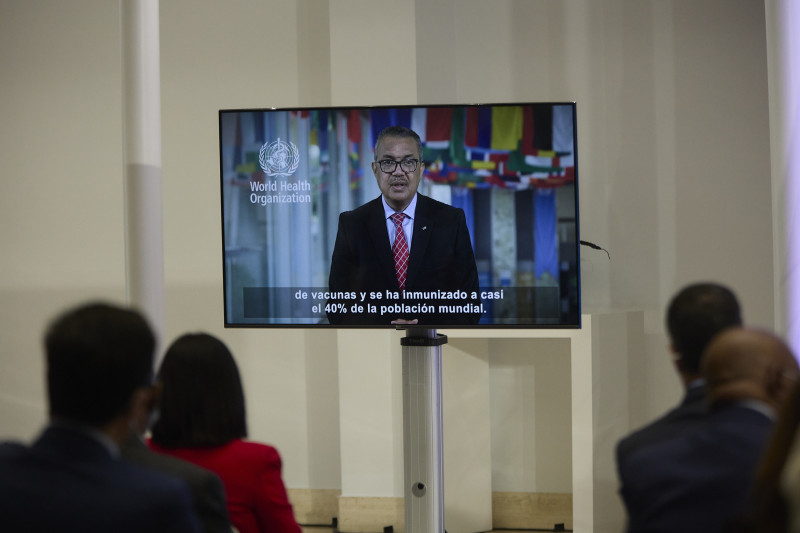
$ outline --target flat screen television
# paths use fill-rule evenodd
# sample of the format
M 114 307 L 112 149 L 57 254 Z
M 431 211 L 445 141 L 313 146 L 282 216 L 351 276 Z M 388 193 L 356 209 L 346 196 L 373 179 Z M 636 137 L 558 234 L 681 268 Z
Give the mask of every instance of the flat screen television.
M 235 109 L 219 110 L 219 124 L 224 314 L 226 327 L 398 327 L 398 320 L 433 328 L 580 328 L 580 296 L 576 104 L 572 101 L 454 105 Z M 405 218 L 410 254 L 405 268 L 408 281 L 401 287 L 390 249 L 399 230 L 386 218 L 393 204 L 382 202 L 381 180 L 406 195 L 415 177 L 419 178 L 413 209 Z M 388 126 L 417 133 L 418 140 L 389 135 L 376 155 L 376 138 Z

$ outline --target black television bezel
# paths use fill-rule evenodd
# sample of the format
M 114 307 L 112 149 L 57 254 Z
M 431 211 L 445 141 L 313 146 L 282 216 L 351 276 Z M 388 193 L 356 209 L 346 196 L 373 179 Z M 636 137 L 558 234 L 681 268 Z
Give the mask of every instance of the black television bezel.
M 580 237 L 579 170 L 579 158 L 577 120 L 577 101 L 514 101 L 510 102 L 425 104 L 330 106 L 228 108 L 218 109 L 218 143 L 220 194 L 221 253 L 224 328 L 239 329 L 353 329 L 404 330 L 413 329 L 436 330 L 461 330 L 465 329 L 484 330 L 549 330 L 580 329 L 582 325 L 582 299 L 581 294 L 582 278 L 580 270 L 580 249 L 583 243 Z M 527 105 L 571 106 L 573 113 L 572 117 L 574 176 L 575 271 L 576 287 L 576 323 L 539 324 L 531 323 L 492 323 L 429 325 L 360 324 L 302 323 L 245 323 L 231 322 L 228 317 L 228 276 L 226 267 L 225 230 L 224 171 L 222 146 L 223 136 L 223 114 L 236 113 L 280 112 L 308 112 L 324 110 L 329 112 L 358 110 L 365 111 L 376 109 L 400 109 L 457 107 L 529 106 Z

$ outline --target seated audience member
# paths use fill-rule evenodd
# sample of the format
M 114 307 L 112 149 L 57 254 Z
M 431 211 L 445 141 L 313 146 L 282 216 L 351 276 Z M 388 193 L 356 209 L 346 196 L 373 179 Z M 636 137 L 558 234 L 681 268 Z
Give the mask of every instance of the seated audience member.
M 797 362 L 787 345 L 773 334 L 759 330 L 736 328 L 721 333 L 709 344 L 700 369 L 706 382 L 710 413 L 704 422 L 691 431 L 643 448 L 632 453 L 625 465 L 627 508 L 630 532 L 649 532 L 718 533 L 749 507 L 756 469 L 772 429 L 776 412 L 786 400 L 792 384 L 785 376 L 796 376 L 798 372 Z
M 792 429 L 791 447 L 788 452 L 785 462 L 778 479 L 779 493 L 785 507 L 785 531 L 789 533 L 800 533 L 800 440 L 797 435 L 800 430 L 800 386 L 796 386 L 791 405 L 786 415 L 786 427 Z M 772 533 L 778 530 L 772 530 Z
M 797 437 L 800 426 L 800 383 L 796 382 L 797 376 L 787 375 L 784 378 L 795 381 L 791 394 L 780 410 L 776 423 L 757 471 L 752 500 L 753 512 L 744 516 L 727 532 L 768 533 L 800 532 L 800 441 Z
M 185 482 L 190 491 L 195 512 L 205 533 L 231 533 L 231 526 L 228 517 L 224 488 L 221 479 L 212 472 L 186 461 L 150 450 L 142 437 L 149 428 L 152 420 L 158 416 L 158 406 L 161 388 L 160 383 L 152 386 L 147 408 L 136 422 L 137 433 L 130 436 L 121 449 L 121 454 L 123 459 L 177 478 Z
M 707 345 L 715 335 L 728 328 L 742 326 L 740 305 L 734 293 L 729 288 L 716 283 L 704 282 L 687 285 L 674 295 L 667 308 L 665 321 L 670 343 L 670 350 L 674 366 L 685 392 L 681 403 L 656 420 L 635 431 L 618 442 L 616 448 L 616 460 L 619 483 L 619 493 L 625 506 L 629 492 L 626 472 L 634 472 L 627 465 L 628 461 L 638 450 L 680 433 L 690 431 L 704 420 L 707 414 L 707 407 L 705 385 L 700 372 L 701 357 Z
M 163 387 L 160 416 L 152 429 L 151 449 L 189 461 L 214 472 L 222 479 L 225 489 L 230 520 L 240 533 L 297 533 L 301 531 L 294 517 L 281 476 L 281 459 L 276 449 L 267 445 L 244 440 L 247 435 L 244 394 L 237 366 L 228 348 L 222 341 L 208 334 L 200 333 L 181 336 L 167 349 L 158 377 Z
M 151 532 L 175 533 L 200 531 L 193 514 L 186 485 L 178 480 L 120 460 L 119 449 L 130 436 L 134 423 L 144 410 L 152 381 L 155 338 L 144 317 L 133 311 L 97 302 L 69 310 L 52 323 L 45 337 L 47 384 L 50 423 L 30 447 L 10 444 L 0 446 L 0 531 L 105 533 L 112 532 L 132 533 Z
M 707 412 L 705 387 L 700 372 L 701 355 L 712 338 L 726 328 L 742 326 L 740 306 L 734 293 L 727 287 L 714 283 L 697 283 L 686 286 L 673 297 L 667 308 L 666 324 L 674 366 L 686 393 L 680 404 L 661 417 L 620 440 L 616 448 L 618 471 L 622 470 L 628 457 L 638 449 L 674 435 L 678 432 L 691 429 L 694 425 L 703 420 Z M 625 477 L 619 476 L 623 493 L 626 482 Z

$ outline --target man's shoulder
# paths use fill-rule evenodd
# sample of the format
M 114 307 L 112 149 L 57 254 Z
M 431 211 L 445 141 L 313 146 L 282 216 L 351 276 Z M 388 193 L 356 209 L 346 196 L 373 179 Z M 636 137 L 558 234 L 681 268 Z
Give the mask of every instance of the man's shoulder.
M 347 218 L 356 219 L 366 217 L 372 215 L 377 211 L 382 211 L 381 196 L 371 200 L 370 200 L 356 208 L 351 210 L 343 212 L 339 215 L 343 218 Z
M 184 480 L 167 473 L 119 459 L 114 462 L 113 474 L 109 471 L 109 485 L 113 484 L 118 494 L 131 501 L 140 500 L 139 507 L 150 509 L 153 516 L 168 516 L 179 519 L 180 515 L 191 512 L 191 504 L 189 486 Z
M 200 483 L 209 478 L 217 478 L 216 474 L 206 469 L 187 461 L 151 450 L 144 445 L 138 446 L 130 444 L 122 448 L 122 455 L 124 459 L 134 464 L 177 477 L 186 481 L 191 484 Z
M 11 460 L 24 454 L 28 448 L 22 443 L 14 441 L 4 441 L 0 443 L 0 459 L 7 460 Z
M 70 479 L 77 477 L 89 487 L 97 488 L 101 492 L 106 488 L 112 487 L 122 493 L 154 490 L 160 492 L 181 491 L 184 486 L 180 481 L 170 476 L 152 470 L 141 465 L 114 457 L 99 444 L 92 439 L 86 438 L 82 441 L 78 440 L 71 442 L 65 440 L 60 442 L 72 445 L 73 449 L 53 451 L 53 443 L 47 442 L 53 439 L 57 432 L 48 430 L 30 449 L 30 457 L 27 462 L 32 471 L 39 471 L 42 476 L 52 476 L 55 482 L 70 483 Z M 67 435 L 75 432 L 63 432 Z
M 29 448 L 24 444 L 17 442 L 6 441 L 0 443 L 0 470 L 6 474 L 5 476 L 0 476 L 0 486 L 3 486 L 2 482 L 10 480 L 9 475 L 26 462 L 30 452 Z
M 694 427 L 707 418 L 707 410 L 704 404 L 695 402 L 688 403 L 684 402 L 654 421 L 636 430 L 619 441 L 617 445 L 617 460 L 622 460 L 635 450 L 665 440 Z
M 705 468 L 709 471 L 715 470 L 720 472 L 720 479 L 725 477 L 724 472 L 743 466 L 753 467 L 760 456 L 773 426 L 771 419 L 761 413 L 743 410 L 730 416 L 720 416 L 720 410 L 712 410 L 705 416 L 692 419 L 691 424 L 659 434 L 657 439 L 652 439 L 630 451 L 626 462 L 629 472 L 641 472 L 646 468 L 649 475 L 656 471 L 660 471 L 669 476 L 673 475 L 672 470 L 680 464 L 694 468 Z
M 421 221 L 437 221 L 445 227 L 456 227 L 463 224 L 465 217 L 464 212 L 462 209 L 423 195 L 418 195 L 416 214 L 417 218 Z
M 433 212 L 456 213 L 462 212 L 461 209 L 435 199 L 431 197 L 419 194 L 417 196 L 417 209 L 421 208 Z
M 753 402 L 753 404 L 739 403 L 725 404 L 712 408 L 709 417 L 712 430 L 752 436 L 757 439 L 765 433 L 771 432 L 774 425 L 775 414 L 769 407 Z
M 174 531 L 186 531 L 191 521 L 188 494 L 185 484 L 176 479 L 121 460 L 103 459 L 101 455 L 76 456 L 48 454 L 39 449 L 11 445 L 0 447 L 0 467 L 5 475 L 0 476 L 0 501 L 7 503 L 11 497 L 25 503 L 14 509 L 3 507 L 2 511 L 12 524 L 22 520 L 32 525 L 32 530 L 48 530 L 53 523 L 81 524 L 86 532 L 102 530 L 101 524 L 119 523 L 118 531 L 167 531 L 174 526 Z M 50 514 L 33 517 L 30 513 L 43 506 L 47 507 Z M 161 520 L 170 525 L 163 528 L 152 528 Z M 91 508 L 97 511 L 90 516 L 85 516 L 85 509 Z M 61 495 L 53 500 L 53 494 Z M 67 528 L 63 531 L 78 530 Z

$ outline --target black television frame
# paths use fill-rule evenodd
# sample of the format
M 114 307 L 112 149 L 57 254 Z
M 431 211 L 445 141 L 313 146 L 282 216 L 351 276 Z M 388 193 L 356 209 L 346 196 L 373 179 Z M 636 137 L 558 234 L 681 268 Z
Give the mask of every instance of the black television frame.
M 440 117 L 451 111 L 450 137 L 446 140 L 445 128 L 431 127 L 423 136 L 423 156 L 427 167 L 418 192 L 447 197 L 447 191 L 463 205 L 465 192 L 472 210 L 471 237 L 481 277 L 481 292 L 503 296 L 498 300 L 481 299 L 482 320 L 476 324 L 425 325 L 429 329 L 484 328 L 560 329 L 581 327 L 577 117 L 576 102 L 513 102 L 509 103 L 231 109 L 219 109 L 219 134 L 224 326 L 235 328 L 398 328 L 389 322 L 379 325 L 328 324 L 322 305 L 330 305 L 326 298 L 312 296 L 327 291 L 327 270 L 319 265 L 330 259 L 338 214 L 380 194 L 369 169 L 377 126 L 408 122 L 419 127 L 415 116 Z M 507 208 L 512 191 L 516 257 L 507 259 L 518 267 L 501 273 L 494 270 L 497 208 L 491 206 L 500 195 Z M 529 281 L 540 269 L 534 250 L 536 226 L 533 204 L 549 225 L 555 216 L 555 243 L 546 231 L 548 265 L 541 276 L 549 276 L 546 282 Z M 503 150 L 514 136 L 502 132 L 487 143 L 487 115 L 490 129 L 517 121 L 521 112 L 523 132 L 517 150 Z M 299 240 L 315 239 L 312 264 L 279 256 Z M 454 142 L 458 120 L 470 144 Z M 564 149 L 565 127 L 570 135 L 569 150 Z M 553 275 L 553 253 L 557 254 L 557 274 Z M 520 224 L 518 219 L 527 217 L 532 225 Z M 557 198 L 538 202 L 549 193 Z M 286 282 L 299 275 L 303 282 Z M 279 199 L 288 195 L 295 203 Z M 529 120 L 534 122 L 531 139 Z M 329 201 L 335 192 L 338 201 Z M 560 145 L 552 145 L 558 136 Z

